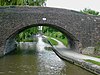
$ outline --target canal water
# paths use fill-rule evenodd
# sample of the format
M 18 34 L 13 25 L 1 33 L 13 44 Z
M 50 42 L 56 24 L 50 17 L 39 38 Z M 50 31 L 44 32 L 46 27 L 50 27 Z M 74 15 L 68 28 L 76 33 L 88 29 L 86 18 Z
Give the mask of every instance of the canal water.
M 47 43 L 42 42 L 42 37 L 39 37 L 38 40 L 38 42 L 20 42 L 17 49 L 9 54 L 2 58 L 0 58 L 0 75 L 95 75 L 85 70 L 70 63 L 61 59 L 51 50 L 46 50 L 45 47 L 49 47 L 51 45 L 45 44 Z

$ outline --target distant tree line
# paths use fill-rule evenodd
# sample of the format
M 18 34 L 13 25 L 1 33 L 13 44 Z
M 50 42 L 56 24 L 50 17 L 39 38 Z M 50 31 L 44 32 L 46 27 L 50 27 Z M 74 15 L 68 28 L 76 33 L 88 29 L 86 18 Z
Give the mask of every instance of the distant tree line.
M 23 42 L 28 41 L 29 43 L 30 39 L 32 41 L 31 37 L 32 39 L 33 35 L 39 34 L 38 33 L 39 31 L 38 27 L 34 27 L 27 29 L 18 34 L 15 39 L 17 40 L 15 41 L 21 42 L 19 41 Z

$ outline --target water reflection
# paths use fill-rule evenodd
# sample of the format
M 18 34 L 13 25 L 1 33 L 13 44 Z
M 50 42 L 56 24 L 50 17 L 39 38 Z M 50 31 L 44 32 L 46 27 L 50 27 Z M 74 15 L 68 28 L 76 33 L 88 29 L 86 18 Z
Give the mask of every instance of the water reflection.
M 0 75 L 95 75 L 91 73 L 76 66 L 67 62 L 63 61 L 52 51 L 45 50 L 44 47 L 49 47 L 51 46 L 42 42 L 42 37 L 38 38 L 39 41 L 37 43 L 35 42 L 32 43 L 26 42 L 23 43 L 22 41 L 19 45 L 19 48 L 13 52 L 6 56 L 0 59 Z

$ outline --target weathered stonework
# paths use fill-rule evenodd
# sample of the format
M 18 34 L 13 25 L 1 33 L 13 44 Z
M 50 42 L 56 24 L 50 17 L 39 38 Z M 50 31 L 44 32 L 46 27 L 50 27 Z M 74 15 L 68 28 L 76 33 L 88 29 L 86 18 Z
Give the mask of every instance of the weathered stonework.
M 3 54 L 4 52 L 4 55 L 12 51 L 17 47 L 17 43 L 16 43 L 15 39 L 10 38 L 10 39 L 7 40 L 6 43 L 4 50 Z
M 50 26 L 55 28 L 59 30 L 65 34 L 68 38 L 71 45 L 72 46 L 77 46 L 77 43 L 78 41 L 81 42 L 83 47 L 85 48 L 90 46 L 94 46 L 96 43 L 100 41 L 100 17 L 83 14 L 82 13 L 71 10 L 63 9 L 54 8 L 44 7 L 0 7 L 0 52 L 2 52 L 6 49 L 4 49 L 6 44 L 6 43 L 9 38 L 13 38 L 19 33 L 25 29 L 26 29 L 33 26 L 41 25 Z M 1 54 L 3 53 L 0 53 Z

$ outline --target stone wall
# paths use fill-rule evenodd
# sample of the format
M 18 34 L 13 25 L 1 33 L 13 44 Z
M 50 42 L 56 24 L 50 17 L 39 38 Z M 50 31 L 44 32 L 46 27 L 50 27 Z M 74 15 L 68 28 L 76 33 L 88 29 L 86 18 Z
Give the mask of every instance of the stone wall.
M 95 45 L 99 40 L 100 42 L 100 18 L 96 16 L 94 16 L 83 14 L 82 13 L 71 10 L 63 9 L 54 8 L 44 7 L 12 7 L 0 7 L 0 51 L 3 51 L 5 46 L 6 40 L 13 36 L 14 37 L 19 33 L 24 30 L 30 27 L 38 26 L 39 25 L 43 25 L 52 27 L 57 29 L 62 32 L 67 36 L 71 43 L 73 45 L 77 46 L 77 42 L 79 41 L 82 45 L 83 49 L 84 48 L 91 46 L 95 46 Z M 45 21 L 44 19 L 45 17 Z
M 94 55 L 95 51 L 94 53 L 95 49 L 94 47 L 88 47 L 82 50 L 82 54 L 93 55 Z
M 15 40 L 15 39 L 10 38 L 10 39 L 7 40 L 6 43 L 4 50 L 4 53 L 3 51 L 4 55 L 14 50 L 15 50 L 16 46 L 17 48 L 17 44 Z

